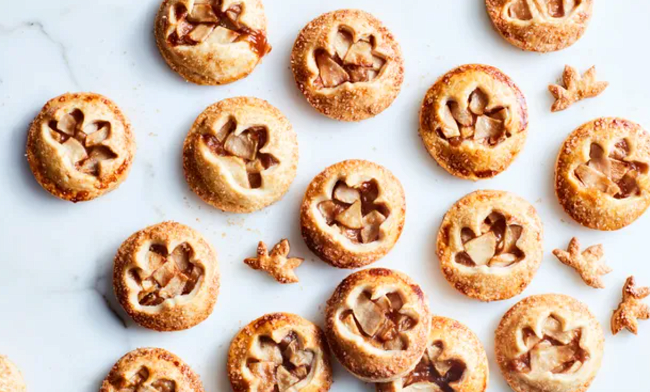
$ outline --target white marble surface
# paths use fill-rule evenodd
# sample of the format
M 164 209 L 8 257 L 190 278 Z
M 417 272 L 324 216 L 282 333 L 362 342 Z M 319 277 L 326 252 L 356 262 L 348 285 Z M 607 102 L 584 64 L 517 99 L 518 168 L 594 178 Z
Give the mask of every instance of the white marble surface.
M 590 231 L 575 224 L 560 209 L 552 190 L 553 163 L 562 140 L 577 126 L 600 115 L 623 115 L 650 128 L 650 78 L 647 73 L 650 2 L 596 0 L 594 18 L 584 38 L 571 48 L 552 54 L 523 53 L 507 44 L 492 30 L 481 0 L 410 0 L 401 2 L 368 0 L 265 0 L 273 51 L 248 79 L 223 87 L 200 87 L 186 83 L 168 69 L 155 48 L 151 28 L 159 0 L 36 0 L 20 1 L 0 0 L 0 248 L 0 352 L 10 356 L 23 372 L 30 391 L 95 391 L 114 362 L 124 353 L 136 347 L 159 346 L 177 353 L 199 373 L 207 391 L 229 391 L 224 365 L 229 341 L 242 325 L 269 311 L 291 311 L 321 324 L 323 305 L 338 282 L 350 272 L 329 267 L 310 254 L 299 235 L 298 206 L 307 183 L 325 166 L 347 158 L 365 158 L 387 166 L 402 180 L 407 196 L 407 220 L 402 238 L 389 255 L 374 265 L 404 270 L 421 284 L 435 313 L 456 318 L 471 327 L 484 342 L 490 361 L 490 391 L 508 391 L 493 358 L 493 332 L 502 314 L 519 299 L 535 293 L 561 292 L 586 302 L 605 328 L 607 344 L 603 365 L 591 391 L 648 391 L 646 375 L 650 366 L 650 321 L 642 323 L 639 337 L 624 332 L 614 338 L 609 331 L 609 316 L 618 303 L 623 278 L 634 273 L 640 283 L 650 285 L 650 266 L 647 249 L 650 213 L 625 230 L 612 233 Z M 248 215 L 228 215 L 210 208 L 190 192 L 182 176 L 180 153 L 183 138 L 196 116 L 208 105 L 223 98 L 246 94 L 266 99 L 286 113 L 298 133 L 301 155 L 298 175 L 285 199 L 266 210 Z M 455 179 L 433 164 L 417 137 L 417 114 L 423 94 L 438 76 L 455 66 L 469 61 L 499 66 L 521 86 L 530 107 L 530 131 L 525 150 L 508 171 L 493 180 L 474 183 Z M 390 27 L 402 45 L 406 61 L 406 78 L 401 95 L 387 111 L 375 118 L 358 124 L 337 123 L 314 112 L 296 89 L 289 68 L 289 54 L 296 35 L 307 22 L 324 11 L 354 6 L 372 12 Z M 434 251 L 434 237 L 443 214 L 456 199 L 480 187 L 516 191 L 535 205 L 545 224 L 545 257 L 539 272 L 523 296 L 487 305 L 464 297 L 451 288 L 442 277 Z M 51 197 L 34 180 L 23 157 L 28 123 L 48 99 L 67 91 L 95 91 L 114 99 L 131 119 L 139 148 L 128 180 L 115 192 L 92 202 L 73 205 Z M 203 233 L 219 251 L 223 286 L 214 312 L 208 320 L 189 331 L 159 334 L 136 326 L 116 304 L 111 287 L 112 258 L 118 246 L 133 231 L 170 218 L 191 225 Z M 551 114 L 547 84 L 556 80 L 567 62 L 583 70 L 596 63 L 599 76 L 612 84 L 601 97 L 579 103 L 565 112 Z M 241 263 L 254 252 L 258 239 L 273 242 L 285 236 L 290 239 L 295 253 L 308 259 L 298 271 L 301 283 L 283 287 Z M 607 290 L 592 290 L 550 254 L 552 249 L 565 246 L 574 234 L 586 245 L 603 242 L 613 272 L 605 278 Z M 355 380 L 337 364 L 333 391 L 370 391 L 374 388 Z

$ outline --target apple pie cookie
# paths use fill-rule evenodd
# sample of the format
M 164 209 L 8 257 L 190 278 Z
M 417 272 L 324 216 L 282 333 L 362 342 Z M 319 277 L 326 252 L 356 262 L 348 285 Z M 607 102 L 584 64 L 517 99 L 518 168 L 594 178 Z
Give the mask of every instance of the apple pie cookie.
M 588 389 L 601 365 L 604 346 L 604 336 L 601 326 L 585 305 L 573 298 L 565 295 L 548 294 L 528 297 L 519 302 L 504 315 L 496 331 L 495 342 L 496 359 L 503 375 L 512 389 L 517 392 L 583 392 Z
M 136 146 L 130 123 L 118 107 L 107 98 L 95 93 L 66 93 L 47 102 L 30 126 L 27 143 L 26 154 L 31 169 L 36 179 L 42 187 L 56 197 L 74 202 L 92 200 L 118 187 L 126 178 L 134 157 Z
M 555 190 L 560 203 L 568 214 L 579 223 L 589 228 L 601 230 L 618 230 L 630 224 L 640 217 L 650 204 L 650 180 L 648 174 L 650 159 L 650 135 L 637 124 L 621 118 L 598 118 L 579 127 L 565 140 L 557 159 L 555 170 Z
M 297 85 L 310 104 L 321 113 L 333 119 L 345 121 L 359 121 L 375 116 L 390 106 L 400 91 L 404 76 L 404 66 L 400 47 L 390 31 L 377 19 L 370 14 L 360 10 L 345 9 L 324 14 L 310 22 L 300 33 L 293 47 L 291 58 L 292 69 Z
M 16 366 L 5 356 L 0 355 L 0 391 L 5 392 L 26 392 L 26 386 L 24 382 L 23 378 L 20 372 Z
M 267 39 L 267 20 L 261 0 L 163 0 L 156 17 L 154 33 L 159 50 L 169 67 L 188 81 L 202 85 L 220 85 L 236 81 L 249 75 L 271 49 Z
M 183 164 L 186 179 L 191 189 L 202 199 L 213 206 L 225 211 L 243 213 L 259 210 L 279 200 L 288 190 L 296 175 L 298 160 L 298 147 L 296 135 L 286 117 L 277 109 L 264 100 L 250 97 L 238 97 L 223 100 L 212 105 L 199 115 L 186 137 L 183 148 Z
M 124 355 L 113 367 L 101 385 L 100 392 L 138 392 L 142 391 L 163 392 L 204 392 L 200 378 L 182 359 L 170 352 L 159 348 L 139 348 Z
M 324 392 L 329 390 L 332 382 L 332 372 L 328 349 L 323 332 L 316 325 L 296 315 L 287 313 L 272 313 L 259 318 L 250 323 L 236 335 L 230 346 L 227 363 L 228 375 L 232 387 L 235 392 Z
M 501 300 L 510 298 L 521 293 L 533 278 L 542 260 L 543 250 L 542 238 L 543 234 L 541 221 L 533 206 L 521 198 L 511 193 L 499 191 L 481 190 L 469 194 L 458 201 L 445 215 L 437 236 L 437 252 L 443 274 L 450 284 L 460 292 L 470 297 L 485 301 Z
M 403 273 L 387 269 L 373 268 L 356 272 L 344 279 L 339 285 L 327 303 L 326 314 L 326 334 L 331 348 L 342 365 L 355 376 L 367 382 L 388 382 L 405 376 L 415 368 L 425 351 L 430 328 L 430 316 L 426 298 L 419 286 Z
M 361 160 L 346 160 L 330 166 L 314 178 L 308 187 L 301 206 L 301 223 L 302 235 L 308 247 L 324 261 L 338 268 L 358 268 L 369 264 L 381 258 L 390 251 L 400 236 L 404 225 L 405 215 L 405 198 L 402 186 L 395 176 L 386 169 L 372 162 Z
M 561 50 L 574 44 L 584 33 L 592 16 L 593 8 L 593 0 L 486 0 L 487 11 L 497 31 L 511 44 L 527 51 L 546 52 Z
M 449 173 L 464 179 L 476 180 L 493 177 L 506 169 L 522 149 L 526 139 L 528 123 L 528 110 L 524 96 L 514 82 L 499 70 L 491 66 L 476 64 L 469 64 L 455 68 L 440 78 L 428 91 L 423 101 L 420 113 L 420 135 L 430 155 Z
M 144 327 L 160 331 L 173 331 L 191 328 L 206 319 L 211 313 L 216 302 L 219 286 L 219 275 L 216 253 L 209 243 L 197 232 L 189 227 L 175 222 L 164 222 L 136 232 L 121 245 L 115 258 L 113 276 L 113 285 L 116 296 L 124 310 L 138 323 Z
M 405 376 L 388 383 L 377 384 L 376 388 L 377 392 L 484 392 L 487 386 L 489 371 L 486 353 L 478 337 L 466 326 L 454 320 L 445 317 L 433 316 L 426 351 L 415 368 Z

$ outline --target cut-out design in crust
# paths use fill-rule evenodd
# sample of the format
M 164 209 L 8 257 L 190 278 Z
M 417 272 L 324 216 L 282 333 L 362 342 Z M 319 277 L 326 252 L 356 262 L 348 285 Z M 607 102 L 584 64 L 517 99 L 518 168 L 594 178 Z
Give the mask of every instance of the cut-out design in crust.
M 598 322 L 585 305 L 569 296 L 552 294 L 530 296 L 516 304 L 505 314 L 496 331 L 495 349 L 497 361 L 506 380 L 515 392 L 582 392 L 587 390 L 600 367 L 602 359 L 604 344 L 603 330 Z
M 467 64 L 454 69 L 441 77 L 428 91 L 423 101 L 420 113 L 420 127 L 419 132 L 425 146 L 432 157 L 449 173 L 464 179 L 476 180 L 493 177 L 505 170 L 513 161 L 523 147 L 527 136 L 528 114 L 525 98 L 519 89 L 511 79 L 496 68 L 490 66 L 477 64 Z
M 327 303 L 326 316 L 326 334 L 334 354 L 346 369 L 359 378 L 368 382 L 387 382 L 404 376 L 415 367 L 425 351 L 430 327 L 430 317 L 426 299 L 419 286 L 403 273 L 387 269 L 374 268 L 355 272 L 341 282 Z
M 135 142 L 129 121 L 112 101 L 100 95 L 92 93 L 66 93 L 47 102 L 30 126 L 27 143 L 27 158 L 34 176 L 42 187 L 56 197 L 74 202 L 92 200 L 118 187 L 126 178 L 131 166 L 135 152 Z
M 134 233 L 120 247 L 115 258 L 113 277 L 114 290 L 120 304 L 133 319 L 144 327 L 161 331 L 170 331 L 186 329 L 194 326 L 206 319 L 211 313 L 217 298 L 219 283 L 219 276 L 216 253 L 207 241 L 195 230 L 175 222 L 163 222 Z
M 124 355 L 113 367 L 101 385 L 100 392 L 190 392 L 204 392 L 201 381 L 197 374 L 177 356 L 170 352 L 159 348 L 139 348 Z
M 6 356 L 0 355 L 0 391 L 7 392 L 26 392 L 27 389 L 22 376 L 19 370 Z
M 377 384 L 376 388 L 377 392 L 484 392 L 487 386 L 489 371 L 486 353 L 478 337 L 468 328 L 457 321 L 445 317 L 433 316 L 426 351 L 415 368 L 404 377 L 395 380 L 389 383 Z
M 565 141 L 557 158 L 555 170 L 555 190 L 560 203 L 568 214 L 579 223 L 589 228 L 601 230 L 618 230 L 630 224 L 643 214 L 650 204 L 650 180 L 648 175 L 650 160 L 650 135 L 637 124 L 621 118 L 599 118 L 579 126 Z
M 313 107 L 326 116 L 342 121 L 358 121 L 375 116 L 387 108 L 399 93 L 404 76 L 403 60 L 401 50 L 390 31 L 375 17 L 363 11 L 346 9 L 323 14 L 309 23 L 300 33 L 294 45 L 291 60 L 294 77 L 299 88 Z
M 593 0 L 486 0 L 486 8 L 496 30 L 511 44 L 527 51 L 545 52 L 561 50 L 574 44 L 584 33 L 592 16 L 593 8 Z
M 272 313 L 261 317 L 249 324 L 236 335 L 230 346 L 227 365 L 230 382 L 235 392 L 323 392 L 328 391 L 332 382 L 332 373 L 329 350 L 323 332 L 314 324 L 296 315 L 287 313 Z
M 205 85 L 218 85 L 233 82 L 249 75 L 262 59 L 271 49 L 266 36 L 267 22 L 261 0 L 163 0 L 155 21 L 155 36 L 158 47 L 164 59 L 173 70 L 190 82 Z
M 301 206 L 301 221 L 302 235 L 309 248 L 324 261 L 338 268 L 357 268 L 374 262 L 390 251 L 401 234 L 405 217 L 405 198 L 401 183 L 386 169 L 371 162 L 360 160 L 348 160 L 332 165 L 314 178 L 308 187 Z
M 437 242 L 437 253 L 443 274 L 451 285 L 465 295 L 484 301 L 490 301 L 508 299 L 522 292 L 533 278 L 541 262 L 543 253 L 542 242 L 543 231 L 541 221 L 533 206 L 521 198 L 511 193 L 499 191 L 483 190 L 471 193 L 457 201 L 445 216 L 438 233 Z
M 190 187 L 201 199 L 215 207 L 225 211 L 242 213 L 259 210 L 279 200 L 288 190 L 296 174 L 298 159 L 298 147 L 296 135 L 286 117 L 277 109 L 264 100 L 248 97 L 238 97 L 223 100 L 211 105 L 199 115 L 186 137 L 183 148 L 183 163 L 185 176 Z

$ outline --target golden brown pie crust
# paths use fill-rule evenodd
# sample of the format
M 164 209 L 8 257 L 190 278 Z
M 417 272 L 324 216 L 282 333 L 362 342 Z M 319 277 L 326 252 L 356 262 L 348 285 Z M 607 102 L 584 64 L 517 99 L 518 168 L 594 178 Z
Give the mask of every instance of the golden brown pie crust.
M 133 234 L 120 247 L 114 260 L 113 285 L 116 296 L 122 307 L 136 322 L 144 327 L 160 331 L 173 331 L 191 328 L 206 319 L 212 312 L 216 301 L 219 288 L 219 273 L 216 253 L 212 247 L 198 232 L 187 226 L 174 222 L 165 222 L 145 228 Z
M 469 194 L 457 201 L 444 217 L 437 238 L 437 253 L 443 274 L 449 283 L 460 292 L 470 297 L 485 301 L 491 301 L 507 299 L 519 294 L 525 289 L 534 276 L 542 260 L 543 250 L 542 238 L 543 230 L 541 221 L 533 206 L 521 198 L 511 193 L 501 191 L 481 190 Z
M 443 75 L 428 91 L 424 98 L 420 112 L 420 135 L 430 155 L 448 172 L 460 178 L 474 180 L 494 177 L 508 167 L 522 149 L 526 140 L 528 123 L 528 111 L 525 98 L 515 83 L 498 69 L 487 65 L 475 64 L 467 64 L 456 68 Z
M 604 336 L 601 326 L 585 305 L 570 296 L 555 294 L 529 296 L 519 302 L 504 315 L 496 331 L 495 342 L 496 358 L 502 373 L 512 389 L 517 392 L 583 392 L 588 389 L 600 367 L 604 348 Z
M 267 41 L 267 20 L 261 0 L 163 0 L 155 20 L 154 34 L 159 51 L 171 69 L 188 81 L 202 85 L 219 85 L 233 82 L 248 76 L 271 48 Z
M 278 109 L 261 99 L 249 97 L 236 97 L 220 101 L 206 108 L 198 117 L 186 137 L 183 148 L 183 166 L 186 179 L 191 189 L 204 201 L 215 207 L 228 212 L 246 213 L 262 209 L 281 199 L 288 190 L 296 175 L 298 160 L 298 146 L 296 134 L 288 120 Z
M 358 268 L 369 264 L 386 255 L 392 248 L 400 236 L 404 225 L 405 215 L 405 198 L 403 189 L 397 178 L 385 168 L 372 162 L 361 160 L 346 160 L 330 166 L 314 178 L 307 189 L 301 207 L 301 223 L 302 235 L 308 247 L 324 261 L 338 268 Z
M 200 378 L 183 360 L 169 351 L 159 348 L 139 348 L 124 355 L 113 367 L 101 385 L 100 392 L 148 391 L 183 392 L 204 392 Z
M 36 179 L 43 188 L 56 197 L 73 202 L 92 200 L 116 188 L 126 179 L 134 157 L 136 146 L 130 123 L 118 107 L 110 99 L 94 93 L 67 93 L 49 100 L 30 125 L 27 142 L 26 153 L 30 167 Z
M 593 11 L 593 0 L 486 0 L 486 8 L 496 30 L 511 44 L 527 51 L 546 52 L 561 50 L 574 44 L 584 33 L 587 27 Z
M 329 350 L 323 333 L 319 327 L 299 316 L 288 313 L 271 313 L 263 316 L 251 322 L 236 335 L 231 344 L 228 355 L 228 375 L 234 392 L 272 391 L 287 392 L 299 391 L 304 392 L 324 392 L 329 390 L 332 382 L 332 373 Z
M 650 180 L 648 174 L 648 166 L 650 162 L 650 135 L 636 123 L 620 118 L 598 118 L 579 127 L 566 139 L 558 155 L 555 170 L 555 191 L 562 207 L 577 222 L 589 228 L 608 231 L 621 229 L 638 219 L 650 205 Z
M 327 303 L 326 314 L 326 335 L 332 351 L 343 366 L 355 376 L 367 382 L 388 382 L 406 375 L 417 365 L 426 348 L 431 324 L 427 300 L 420 287 L 405 274 L 390 269 L 372 268 L 353 273 L 341 282 Z
M 5 392 L 26 392 L 26 387 L 23 378 L 19 370 L 6 356 L 0 355 L 0 391 Z
M 359 121 L 375 116 L 390 106 L 399 93 L 404 77 L 404 68 L 401 48 L 391 33 L 380 21 L 370 14 L 360 10 L 344 9 L 321 15 L 305 26 L 296 39 L 292 52 L 291 59 L 292 70 L 298 87 L 311 105 L 321 113 L 333 119 L 345 121 Z
M 454 392 L 482 392 L 486 391 L 489 375 L 489 371 L 486 353 L 478 337 L 466 326 L 455 320 L 439 316 L 432 317 L 427 349 L 415 369 L 406 376 L 395 380 L 389 383 L 376 384 L 377 392 L 429 391 Z

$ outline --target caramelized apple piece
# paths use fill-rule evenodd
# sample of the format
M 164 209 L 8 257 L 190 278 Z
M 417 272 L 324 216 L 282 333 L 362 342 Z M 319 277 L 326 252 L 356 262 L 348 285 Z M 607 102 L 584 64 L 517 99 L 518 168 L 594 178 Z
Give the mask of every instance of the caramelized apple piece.
M 188 20 L 194 23 L 217 23 L 219 20 L 214 12 L 211 4 L 207 3 L 203 3 L 194 5 L 191 12 L 188 17 Z
M 277 370 L 276 379 L 277 379 L 279 392 L 283 392 L 288 390 L 294 385 L 300 381 L 300 379 L 292 374 L 287 370 L 286 370 L 284 366 L 279 366 Z
M 511 253 L 515 251 L 516 247 L 516 243 L 521 236 L 523 231 L 523 227 L 518 225 L 507 225 L 503 241 L 503 247 L 501 251 L 503 253 Z
M 63 115 L 57 123 L 57 129 L 62 132 L 68 135 L 73 136 L 75 133 L 77 122 L 73 115 L 70 113 L 68 113 Z
M 359 330 L 353 314 L 349 313 L 343 317 L 341 321 L 351 332 L 357 335 L 361 335 L 361 333 Z
M 379 306 L 372 301 L 365 295 L 359 295 L 356 306 L 353 308 L 354 316 L 365 333 L 370 336 L 374 336 L 383 324 L 386 316 Z
M 503 122 L 492 118 L 486 115 L 478 116 L 475 126 L 474 140 L 498 138 L 502 134 L 503 130 Z
M 575 173 L 579 180 L 588 188 L 594 188 L 609 195 L 613 196 L 620 192 L 620 188 L 605 175 L 602 173 L 585 164 L 581 164 L 576 168 Z
M 353 43 L 353 38 L 351 34 L 345 30 L 340 29 L 337 34 L 334 40 L 334 45 L 335 51 L 338 56 L 340 60 L 344 59 L 349 50 Z
M 254 375 L 260 380 L 260 382 L 257 387 L 257 392 L 274 392 L 276 383 L 276 364 L 272 362 L 256 362 L 249 364 L 249 368 Z
M 322 202 L 318 205 L 319 210 L 329 224 L 331 224 L 340 213 L 344 211 L 345 207 L 333 201 L 330 200 Z
M 246 159 L 250 160 L 254 160 L 256 156 L 258 143 L 256 139 L 251 138 L 247 135 L 243 134 L 237 135 L 231 133 L 226 140 L 224 145 L 224 149 L 233 155 Z
M 458 103 L 454 101 L 449 101 L 448 105 L 452 114 L 452 115 L 459 125 L 463 126 L 468 127 L 473 125 L 473 117 L 471 113 L 466 108 L 462 108 Z
M 241 34 L 235 31 L 226 28 L 221 26 L 216 26 L 212 33 L 209 37 L 211 42 L 223 43 L 223 44 L 235 42 L 240 36 Z
M 210 25 L 200 24 L 193 29 L 188 35 L 191 40 L 198 43 L 205 41 L 212 32 L 214 30 L 214 26 Z
M 478 116 L 485 114 L 485 109 L 488 103 L 488 98 L 486 94 L 480 89 L 476 89 L 471 95 L 469 101 L 469 110 L 473 113 Z
M 329 54 L 324 51 L 319 51 L 316 56 L 316 59 L 320 74 L 321 79 L 324 87 L 332 88 L 338 86 L 343 83 L 349 81 L 349 76 L 343 68 L 331 58 Z
M 517 261 L 517 259 L 515 255 L 511 253 L 505 253 L 503 254 L 497 255 L 491 258 L 488 264 L 489 267 L 506 267 L 511 265 Z
M 360 200 L 360 194 L 358 190 L 348 186 L 348 185 L 341 181 L 336 185 L 334 189 L 333 194 L 334 199 L 335 199 L 348 204 L 352 204 L 359 200 Z
M 448 139 L 460 136 L 460 133 L 458 125 L 449 107 L 450 106 L 446 104 L 442 105 L 441 112 L 441 116 L 443 124 L 441 131 L 446 138 Z
M 342 224 L 346 227 L 352 229 L 361 229 L 363 225 L 362 218 L 361 204 L 360 200 L 358 200 L 344 211 L 336 216 L 335 220 Z
M 495 234 L 491 231 L 489 232 L 469 241 L 465 245 L 465 250 L 475 264 L 478 266 L 486 265 L 495 254 L 496 250 L 497 240 Z
M 73 138 L 68 138 L 62 145 L 64 149 L 66 155 L 70 157 L 70 160 L 74 163 L 81 161 L 87 157 L 86 151 L 84 147 L 77 139 Z
M 373 65 L 372 47 L 370 43 L 365 41 L 358 41 L 352 45 L 347 53 L 343 59 L 344 64 L 352 64 L 367 67 L 372 67 Z
M 109 138 L 110 126 L 107 122 L 101 126 L 101 128 L 97 129 L 97 124 L 88 125 L 84 128 L 84 132 L 88 135 L 86 138 L 85 143 L 87 147 L 91 147 L 97 145 Z
M 533 18 L 531 11 L 528 4 L 528 0 L 518 0 L 511 4 L 508 10 L 509 17 L 525 21 L 530 20 Z
M 387 219 L 384 215 L 375 210 L 373 210 L 367 215 L 363 218 L 363 227 L 361 231 L 361 243 L 369 243 L 375 241 L 379 235 L 379 231 L 381 224 Z
M 173 298 L 182 294 L 184 290 L 185 285 L 189 279 L 183 274 L 180 273 L 174 276 L 173 276 L 171 280 L 167 283 L 167 285 L 160 290 L 159 295 L 162 298 Z

